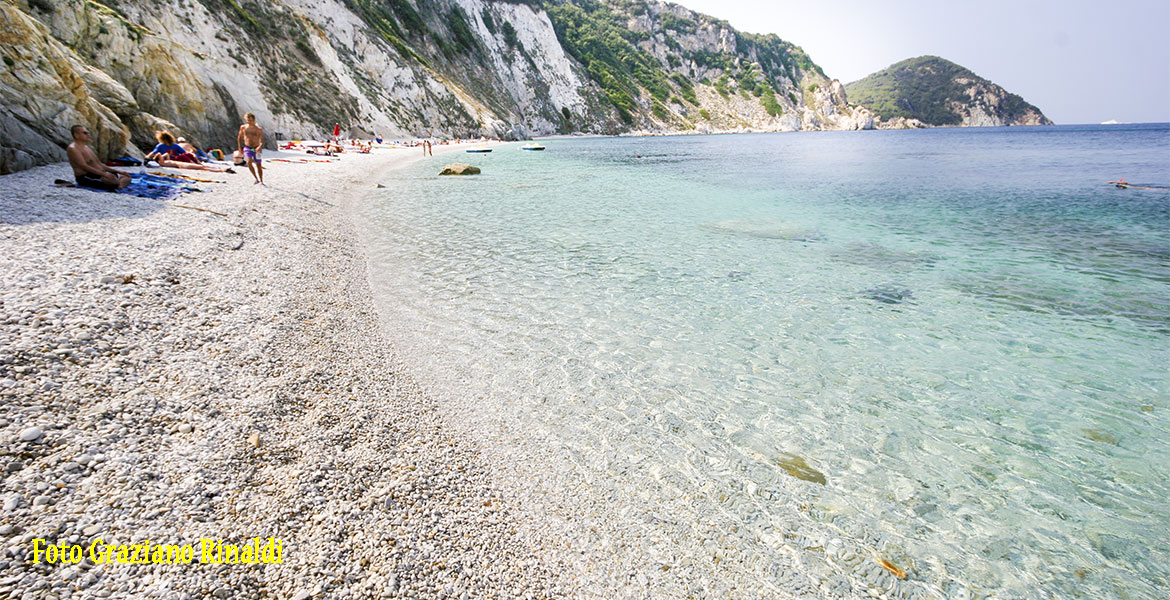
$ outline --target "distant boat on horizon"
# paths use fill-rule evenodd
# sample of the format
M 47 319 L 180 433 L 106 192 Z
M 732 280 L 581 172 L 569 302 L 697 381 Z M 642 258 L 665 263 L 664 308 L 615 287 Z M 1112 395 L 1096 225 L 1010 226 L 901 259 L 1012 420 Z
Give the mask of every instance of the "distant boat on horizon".
M 1122 123 L 1116 120 L 1111 119 L 1100 123 L 1102 125 L 1113 125 L 1122 124 Z

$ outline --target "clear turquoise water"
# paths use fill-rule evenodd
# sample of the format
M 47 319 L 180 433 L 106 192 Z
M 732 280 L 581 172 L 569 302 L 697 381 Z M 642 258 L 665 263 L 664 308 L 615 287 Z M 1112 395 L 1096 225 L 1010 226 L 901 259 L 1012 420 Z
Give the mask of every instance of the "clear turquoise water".
M 707 570 L 713 530 L 759 584 L 817 597 L 862 597 L 870 587 L 893 597 L 1165 598 L 1170 581 L 1170 190 L 1118 190 L 1104 183 L 1122 176 L 1135 184 L 1170 185 L 1170 127 L 1145 125 L 551 140 L 542 154 L 505 144 L 490 155 L 443 156 L 393 173 L 358 208 L 371 263 L 371 281 L 391 336 L 408 365 L 483 424 L 485 437 L 502 433 L 528 470 L 577 478 L 645 536 L 666 540 L 688 568 Z M 453 158 L 484 168 L 476 178 L 439 178 L 434 173 Z M 882 578 L 871 557 L 884 558 L 910 572 L 905 581 Z M 710 582 L 690 589 L 720 591 Z

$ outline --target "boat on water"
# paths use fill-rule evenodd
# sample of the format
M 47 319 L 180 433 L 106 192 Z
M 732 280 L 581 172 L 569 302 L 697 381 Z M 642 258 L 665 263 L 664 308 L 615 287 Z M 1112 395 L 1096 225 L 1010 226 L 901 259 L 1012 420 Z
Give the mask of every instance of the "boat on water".
M 480 147 L 467 148 L 466 151 L 468 153 L 488 153 L 492 152 L 492 148 Z
M 545 146 L 539 144 L 535 142 L 530 142 L 524 145 L 519 149 L 529 151 L 541 151 L 545 150 Z

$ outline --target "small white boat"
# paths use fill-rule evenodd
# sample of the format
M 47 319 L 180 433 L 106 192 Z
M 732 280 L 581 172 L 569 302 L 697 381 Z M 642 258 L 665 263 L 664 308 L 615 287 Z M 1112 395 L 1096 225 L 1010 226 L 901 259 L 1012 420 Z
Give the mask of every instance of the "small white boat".
M 545 146 L 541 145 L 536 142 L 530 142 L 520 147 L 521 150 L 532 151 L 541 151 L 545 150 Z
M 492 148 L 480 147 L 467 148 L 466 151 L 468 153 L 488 153 L 492 152 Z

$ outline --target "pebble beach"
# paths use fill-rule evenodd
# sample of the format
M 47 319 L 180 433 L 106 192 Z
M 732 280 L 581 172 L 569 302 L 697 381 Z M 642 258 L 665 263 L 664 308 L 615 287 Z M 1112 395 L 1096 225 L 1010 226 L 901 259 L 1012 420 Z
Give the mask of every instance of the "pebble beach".
M 395 363 L 394 350 L 380 341 L 379 321 L 368 290 L 365 258 L 353 235 L 345 191 L 369 186 L 396 166 L 423 159 L 417 149 L 387 149 L 323 164 L 266 163 L 266 186 L 254 185 L 248 173 L 197 175 L 225 183 L 197 183 L 205 191 L 163 201 L 52 186 L 54 178 L 72 179 L 68 164 L 51 165 L 0 178 L 0 470 L 0 598 L 551 598 L 577 596 L 564 566 L 545 549 L 539 528 L 493 480 L 477 443 L 455 432 L 436 405 Z M 99 537 L 105 545 L 191 544 L 197 556 L 191 564 L 95 564 L 88 551 Z M 269 564 L 201 564 L 200 540 L 241 545 L 280 539 L 283 561 Z M 82 561 L 33 562 L 34 541 L 85 549 Z M 439 148 L 433 160 L 438 170 L 457 148 Z

